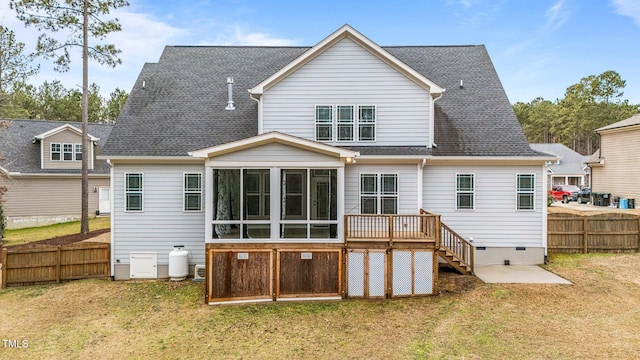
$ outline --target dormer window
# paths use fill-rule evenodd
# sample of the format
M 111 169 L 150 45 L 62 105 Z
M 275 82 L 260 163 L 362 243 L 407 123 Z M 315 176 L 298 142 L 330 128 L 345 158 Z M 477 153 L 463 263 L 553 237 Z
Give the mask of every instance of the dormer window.
M 375 142 L 376 107 L 372 105 L 318 105 L 315 109 L 316 130 L 315 128 L 316 141 L 343 142 Z
M 51 152 L 50 153 L 51 161 L 82 161 L 82 144 L 60 143 L 51 143 L 50 148 Z

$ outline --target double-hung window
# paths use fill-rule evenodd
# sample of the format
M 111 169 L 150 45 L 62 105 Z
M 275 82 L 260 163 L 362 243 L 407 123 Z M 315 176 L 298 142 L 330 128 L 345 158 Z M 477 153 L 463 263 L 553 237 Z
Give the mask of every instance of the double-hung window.
M 354 141 L 354 107 L 349 105 L 338 105 L 337 108 L 337 141 Z
M 63 144 L 63 160 L 67 161 L 71 161 L 73 160 L 73 156 L 74 148 L 73 144 Z
M 125 211 L 143 211 L 143 173 L 125 173 Z
M 316 130 L 316 141 L 333 141 L 333 106 L 329 105 L 322 105 L 320 106 L 316 106 L 315 112 Z
M 183 204 L 184 208 L 184 211 L 202 211 L 202 173 L 184 173 L 184 200 Z
M 473 210 L 475 207 L 475 178 L 474 174 L 457 174 L 456 179 L 456 209 L 461 210 Z
M 50 152 L 51 160 L 54 161 L 58 161 L 62 160 L 62 156 L 61 145 L 60 143 L 51 143 L 50 146 Z
M 535 188 L 535 178 L 534 174 L 517 174 L 517 189 L 516 193 L 517 203 L 517 210 L 534 210 Z
M 358 141 L 375 141 L 375 130 L 376 114 L 376 110 L 375 106 L 368 105 L 364 106 L 358 106 Z
M 74 147 L 75 148 L 74 151 L 75 151 L 74 158 L 77 161 L 82 161 L 82 144 L 75 144 Z
M 360 210 L 362 214 L 398 214 L 398 174 L 361 174 L 360 179 Z

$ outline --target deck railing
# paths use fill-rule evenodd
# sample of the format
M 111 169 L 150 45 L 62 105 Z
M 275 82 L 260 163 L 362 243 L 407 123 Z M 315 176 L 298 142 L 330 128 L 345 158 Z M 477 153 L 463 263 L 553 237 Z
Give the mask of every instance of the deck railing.
M 432 242 L 439 246 L 440 230 L 440 216 L 435 214 L 423 214 L 409 215 L 387 214 L 383 215 L 367 214 L 359 214 L 355 215 L 345 215 L 345 242 L 369 241 L 374 242 L 387 242 L 391 245 L 395 242 Z

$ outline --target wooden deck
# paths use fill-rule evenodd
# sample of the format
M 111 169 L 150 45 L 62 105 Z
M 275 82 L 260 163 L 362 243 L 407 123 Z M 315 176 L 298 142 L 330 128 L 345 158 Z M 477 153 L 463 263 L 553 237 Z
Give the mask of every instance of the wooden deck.
M 422 244 L 431 246 L 438 247 L 440 243 L 440 216 L 433 214 L 397 215 L 396 214 L 380 215 L 371 214 L 373 215 L 358 214 L 356 215 L 344 215 L 345 230 L 344 239 L 346 247 L 355 243 L 374 243 L 389 246 L 400 243 Z

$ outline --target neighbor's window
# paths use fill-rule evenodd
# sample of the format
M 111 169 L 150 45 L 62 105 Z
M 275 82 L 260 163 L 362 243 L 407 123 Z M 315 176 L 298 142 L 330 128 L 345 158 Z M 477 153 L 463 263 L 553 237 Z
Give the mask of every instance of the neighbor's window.
M 474 174 L 457 174 L 456 185 L 456 209 L 469 209 L 473 210 L 475 207 L 475 187 Z
M 362 214 L 398 214 L 398 174 L 361 174 L 360 189 L 360 210 Z
M 202 173 L 185 173 L 184 176 L 184 211 L 202 211 Z
M 143 173 L 125 173 L 125 211 L 143 211 Z
M 358 111 L 358 141 L 375 141 L 375 130 L 376 114 L 376 110 L 375 106 L 368 105 L 366 106 L 359 106 Z
M 75 144 L 75 160 L 78 161 L 82 161 L 82 144 Z
M 73 144 L 63 144 L 63 160 L 68 161 L 74 160 L 73 159 L 73 154 L 74 148 Z
M 322 106 L 316 106 L 315 116 L 316 122 L 316 140 L 321 141 L 333 141 L 333 108 L 331 105 L 327 106 Z
M 51 143 L 50 147 L 51 151 L 50 150 L 51 156 L 51 160 L 54 161 L 58 161 L 62 160 L 61 151 L 61 144 L 59 143 Z
M 534 210 L 535 188 L 535 179 L 534 174 L 517 174 L 517 190 L 516 194 L 517 200 L 517 210 Z
M 338 141 L 353 141 L 354 139 L 353 133 L 354 125 L 354 107 L 352 106 L 339 105 L 337 108 L 337 131 Z

